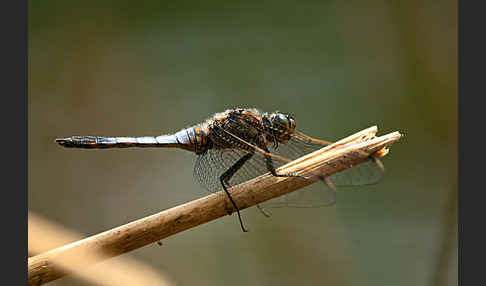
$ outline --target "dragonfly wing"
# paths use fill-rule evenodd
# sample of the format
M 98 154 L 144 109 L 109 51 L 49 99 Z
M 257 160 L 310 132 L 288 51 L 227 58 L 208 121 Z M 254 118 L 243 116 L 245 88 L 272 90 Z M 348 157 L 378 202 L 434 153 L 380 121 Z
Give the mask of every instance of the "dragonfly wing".
M 198 156 L 194 169 L 194 176 L 199 183 L 207 190 L 210 192 L 216 192 L 222 190 L 222 186 L 220 178 L 224 173 L 234 166 L 237 162 L 250 153 L 249 151 L 237 149 L 227 149 L 225 150 L 209 150 L 205 153 Z M 251 158 L 246 161 L 234 174 L 227 182 L 229 186 L 234 186 L 259 176 L 268 172 L 265 162 L 260 154 L 254 154 Z
M 333 205 L 336 200 L 335 189 L 323 181 L 323 184 L 314 184 L 302 189 L 268 201 L 261 204 L 262 208 L 267 208 L 290 207 L 294 208 L 307 207 L 319 207 Z M 357 186 L 377 183 L 384 176 L 384 169 L 380 160 L 372 157 L 367 161 L 340 172 L 329 176 L 328 179 L 333 185 L 341 187 L 352 186 Z M 325 146 L 324 141 L 314 139 L 305 135 L 302 137 L 294 137 L 286 144 L 281 144 L 276 148 L 270 148 L 271 152 L 280 156 L 292 159 L 292 160 L 320 149 Z
M 299 190 L 287 194 L 260 204 L 264 209 L 271 208 L 276 208 L 287 207 L 294 208 L 317 207 L 321 207 L 333 205 L 336 201 L 336 197 L 335 190 L 325 182 L 323 180 L 322 184 L 314 184 Z M 351 168 L 329 176 L 328 180 L 336 186 L 344 187 L 364 185 L 377 183 L 383 176 L 384 172 L 381 162 L 375 160 L 379 159 L 370 158 L 369 160 Z M 362 188 L 353 188 L 359 190 Z
M 194 175 L 199 183 L 211 192 L 221 191 L 222 187 L 220 180 L 221 175 L 234 166 L 245 155 L 252 154 L 251 158 L 237 170 L 228 182 L 231 187 L 269 172 L 267 162 L 269 154 L 275 169 L 293 160 L 326 146 L 317 140 L 313 141 L 306 138 L 293 137 L 287 143 L 269 147 L 269 153 L 254 145 L 240 138 L 229 131 L 225 130 L 219 134 L 220 138 L 225 137 L 225 142 L 234 140 L 233 146 L 244 144 L 249 147 L 245 149 L 237 148 L 217 148 L 209 150 L 205 153 L 198 156 L 194 171 Z M 286 207 L 318 207 L 331 205 L 335 203 L 335 191 L 328 184 L 324 183 L 311 186 L 268 201 L 261 204 L 263 208 Z M 366 162 L 329 177 L 331 182 L 338 186 L 352 186 L 376 183 L 383 175 L 383 168 L 378 159 L 371 159 Z
M 336 195 L 334 190 L 328 185 L 324 181 L 320 184 L 315 184 L 293 192 L 287 194 L 270 200 L 263 203 L 259 205 L 265 209 L 270 208 L 279 208 L 283 207 L 298 208 L 303 208 L 320 207 L 329 206 L 335 204 L 336 200 Z
M 369 160 L 338 173 L 334 174 L 329 177 L 336 186 L 354 186 L 374 184 L 381 180 L 384 174 L 384 169 L 383 165 L 379 159 L 370 156 Z M 320 143 L 322 140 L 314 139 L 299 132 L 300 136 L 292 138 L 287 144 L 281 144 L 275 149 L 270 149 L 271 152 L 282 157 L 288 158 L 293 160 L 322 148 L 326 145 Z
M 293 137 L 286 143 L 281 143 L 276 146 L 270 146 L 269 151 L 273 154 L 286 158 L 290 160 L 294 160 L 305 155 L 313 152 L 322 148 L 326 146 L 326 145 L 316 142 L 307 141 L 302 139 L 298 137 Z M 282 163 L 287 163 L 286 161 Z
M 382 163 L 377 158 L 371 157 L 367 161 L 338 173 L 334 174 L 329 177 L 332 182 L 337 186 L 356 186 L 374 184 L 381 180 L 384 174 L 384 169 Z

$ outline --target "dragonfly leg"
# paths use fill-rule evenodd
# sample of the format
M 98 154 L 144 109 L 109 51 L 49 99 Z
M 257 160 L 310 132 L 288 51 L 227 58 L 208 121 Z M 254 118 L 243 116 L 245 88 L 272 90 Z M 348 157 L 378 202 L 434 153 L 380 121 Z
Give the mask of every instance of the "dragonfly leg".
M 266 166 L 268 170 L 273 176 L 278 177 L 297 177 L 305 179 L 308 179 L 308 177 L 303 176 L 295 174 L 279 174 L 277 173 L 272 159 L 270 155 L 265 155 L 265 158 Z M 270 153 L 268 149 L 267 148 L 263 149 L 268 153 Z
M 256 205 L 258 209 L 265 217 L 270 218 L 270 215 L 266 212 L 265 211 L 258 203 L 257 205 Z
M 242 221 L 239 209 L 227 189 L 226 185 L 230 186 L 229 181 L 236 172 L 253 156 L 253 153 L 248 153 L 242 157 L 232 166 L 220 176 L 220 181 L 222 185 L 225 192 L 237 213 L 240 224 L 241 227 L 243 232 L 247 232 L 247 231 L 244 226 Z

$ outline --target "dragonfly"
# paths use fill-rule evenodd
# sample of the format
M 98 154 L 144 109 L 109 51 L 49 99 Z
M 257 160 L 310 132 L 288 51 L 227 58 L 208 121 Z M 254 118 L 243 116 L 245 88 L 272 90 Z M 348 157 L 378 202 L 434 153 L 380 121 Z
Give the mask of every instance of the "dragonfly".
M 274 177 L 298 177 L 306 180 L 310 177 L 276 172 L 278 168 L 291 161 L 322 148 L 333 142 L 314 138 L 304 134 L 296 129 L 296 121 L 293 115 L 277 111 L 269 113 L 253 108 L 233 108 L 214 115 L 202 123 L 181 130 L 175 133 L 157 136 L 133 137 L 75 136 L 55 139 L 59 145 L 67 148 L 96 149 L 137 147 L 142 148 L 176 148 L 193 152 L 197 156 L 193 174 L 196 180 L 207 190 L 212 193 L 218 192 L 223 189 L 233 208 L 227 208 L 228 215 L 236 211 L 241 229 L 246 232 L 239 209 L 230 192 L 231 187 L 269 172 Z M 376 158 L 370 155 L 370 159 L 363 163 L 341 172 L 328 176 L 321 174 L 310 174 L 318 176 L 324 182 L 323 187 L 313 191 L 299 190 L 265 202 L 257 206 L 264 215 L 269 216 L 262 209 L 280 207 L 316 207 L 333 205 L 335 201 L 335 186 L 350 186 L 374 184 L 382 178 L 384 171 L 383 164 Z

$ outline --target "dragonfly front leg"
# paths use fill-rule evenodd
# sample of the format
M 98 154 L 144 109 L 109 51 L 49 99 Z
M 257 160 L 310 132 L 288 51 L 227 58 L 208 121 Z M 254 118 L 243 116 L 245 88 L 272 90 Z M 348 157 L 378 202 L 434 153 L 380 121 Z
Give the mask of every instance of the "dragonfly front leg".
M 227 189 L 226 185 L 230 186 L 229 181 L 238 170 L 253 156 L 253 153 L 248 153 L 242 157 L 232 166 L 220 176 L 220 181 L 222 185 L 225 192 L 237 213 L 240 224 L 243 232 L 247 232 L 243 224 L 239 210 L 239 209 Z M 232 212 L 228 212 L 229 216 Z
M 266 166 L 268 170 L 273 176 L 278 177 L 297 177 L 305 179 L 309 179 L 307 177 L 295 174 L 278 174 L 274 165 L 273 162 L 271 155 L 267 155 L 270 154 L 269 150 L 266 148 L 264 149 L 266 153 L 269 153 L 264 155 Z

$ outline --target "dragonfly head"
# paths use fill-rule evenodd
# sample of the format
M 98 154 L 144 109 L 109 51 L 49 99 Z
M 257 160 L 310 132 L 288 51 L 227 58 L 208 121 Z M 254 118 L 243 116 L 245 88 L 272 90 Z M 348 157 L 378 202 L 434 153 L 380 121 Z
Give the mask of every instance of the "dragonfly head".
M 270 120 L 272 124 L 271 128 L 276 139 L 281 143 L 285 143 L 290 140 L 291 136 L 295 130 L 296 124 L 294 119 L 291 115 L 278 112 L 270 114 Z

